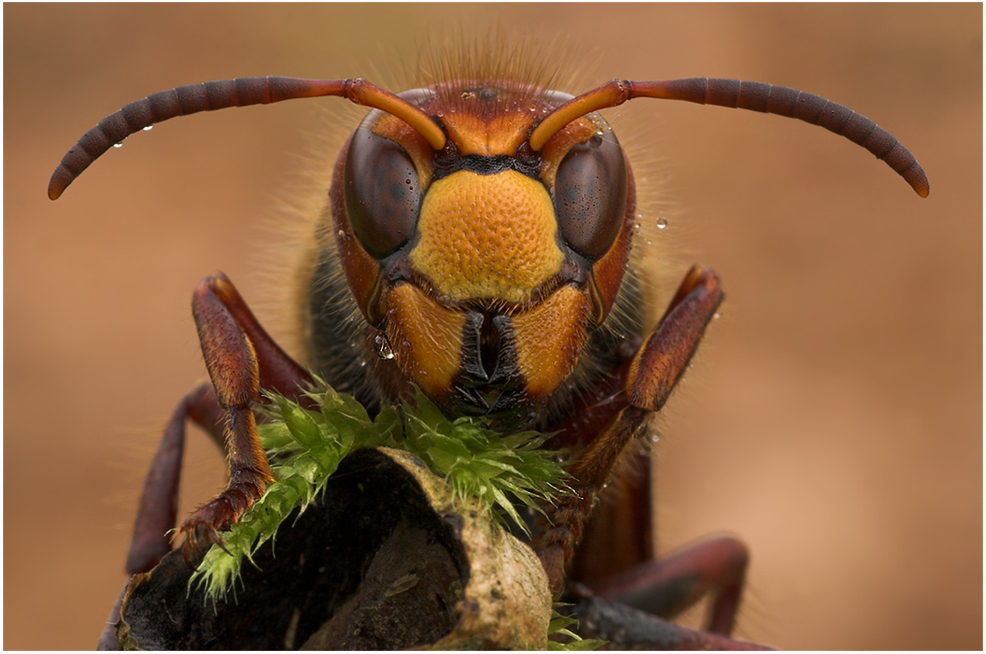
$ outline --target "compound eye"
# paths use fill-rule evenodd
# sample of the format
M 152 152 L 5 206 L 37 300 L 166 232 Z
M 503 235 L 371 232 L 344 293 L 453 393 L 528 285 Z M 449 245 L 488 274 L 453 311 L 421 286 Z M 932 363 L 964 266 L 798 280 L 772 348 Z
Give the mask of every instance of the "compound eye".
M 360 127 L 352 138 L 347 157 L 345 175 L 345 201 L 350 222 L 357 238 L 365 249 L 377 259 L 383 259 L 397 250 L 409 240 L 416 226 L 420 205 L 421 195 L 417 171 L 406 151 L 394 141 L 375 134 L 367 127 Z
M 608 251 L 619 232 L 625 213 L 627 193 L 626 169 L 622 149 L 610 132 L 602 136 L 594 135 L 588 142 L 574 146 L 566 155 L 559 166 L 556 177 L 554 199 L 560 234 L 570 247 L 591 261 L 595 261 Z

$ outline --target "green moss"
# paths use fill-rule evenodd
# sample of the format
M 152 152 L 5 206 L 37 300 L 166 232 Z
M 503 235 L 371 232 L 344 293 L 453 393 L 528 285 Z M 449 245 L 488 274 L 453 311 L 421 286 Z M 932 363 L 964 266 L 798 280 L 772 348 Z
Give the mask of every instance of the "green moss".
M 553 608 L 551 620 L 548 626 L 548 651 L 589 651 L 597 649 L 607 641 L 592 639 L 583 639 L 567 627 L 577 627 L 578 620 L 560 614 L 557 609 L 565 604 L 556 603 Z M 564 641 L 558 639 L 563 637 Z
M 213 545 L 190 581 L 203 585 L 212 598 L 222 598 L 234 584 L 244 560 L 275 535 L 278 527 L 295 509 L 313 502 L 323 488 L 344 457 L 362 447 L 386 447 L 404 450 L 420 458 L 436 474 L 445 480 L 456 502 L 477 504 L 490 513 L 491 519 L 502 525 L 507 519 L 528 530 L 515 508 L 515 502 L 536 508 L 569 491 L 561 465 L 553 460 L 554 453 L 539 448 L 549 436 L 531 431 L 502 435 L 491 428 L 485 419 L 464 417 L 450 421 L 419 391 L 414 403 L 405 403 L 401 408 L 385 407 L 373 420 L 354 397 L 336 392 L 320 379 L 307 395 L 318 405 L 313 411 L 283 397 L 272 395 L 273 404 L 267 411 L 271 421 L 258 426 L 261 441 L 272 460 L 274 480 L 265 493 L 228 531 L 221 533 L 225 550 Z

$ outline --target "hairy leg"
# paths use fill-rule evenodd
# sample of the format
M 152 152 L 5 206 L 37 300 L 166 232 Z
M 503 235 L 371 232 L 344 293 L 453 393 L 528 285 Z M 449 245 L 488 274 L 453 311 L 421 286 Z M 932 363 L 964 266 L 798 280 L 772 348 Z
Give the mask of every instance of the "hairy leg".
M 574 497 L 566 497 L 547 509 L 547 516 L 538 520 L 532 545 L 544 564 L 552 592 L 560 592 L 564 584 L 566 571 L 581 540 L 584 527 L 595 502 L 596 495 L 610 477 L 613 468 L 625 445 L 644 428 L 647 417 L 663 406 L 694 353 L 707 325 L 724 297 L 718 279 L 713 271 L 695 265 L 685 277 L 668 309 L 655 330 L 631 361 L 623 391 L 626 405 L 614 420 L 589 442 L 567 469 L 573 478 Z

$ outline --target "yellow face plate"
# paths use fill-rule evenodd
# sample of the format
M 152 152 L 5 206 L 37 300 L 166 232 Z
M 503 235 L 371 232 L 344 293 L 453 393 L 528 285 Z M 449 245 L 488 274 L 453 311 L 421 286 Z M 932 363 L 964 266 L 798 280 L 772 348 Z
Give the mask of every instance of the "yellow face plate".
M 529 300 L 533 290 L 560 271 L 565 256 L 556 243 L 557 226 L 551 198 L 541 183 L 512 169 L 490 175 L 481 175 L 471 171 L 461 170 L 433 183 L 423 201 L 418 224 L 420 240 L 408 256 L 415 270 L 429 278 L 438 293 L 450 300 L 489 299 L 518 303 Z

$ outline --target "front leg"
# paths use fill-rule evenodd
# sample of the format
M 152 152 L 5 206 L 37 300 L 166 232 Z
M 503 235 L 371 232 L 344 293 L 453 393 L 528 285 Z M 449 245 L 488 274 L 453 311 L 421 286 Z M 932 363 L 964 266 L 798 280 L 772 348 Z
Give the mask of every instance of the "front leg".
M 223 434 L 229 469 L 229 479 L 226 489 L 210 502 L 201 507 L 182 523 L 179 531 L 186 536 L 183 548 L 186 560 L 193 560 L 204 548 L 213 543 L 223 546 L 218 533 L 232 524 L 262 495 L 272 478 L 266 455 L 260 443 L 252 406 L 261 400 L 260 387 L 292 395 L 298 394 L 298 386 L 311 382 L 311 377 L 273 342 L 256 320 L 228 278 L 221 273 L 201 281 L 195 292 L 192 307 L 205 361 L 224 419 Z
M 589 443 L 567 470 L 574 479 L 572 486 L 576 495 L 562 499 L 554 506 L 547 509 L 549 515 L 539 519 L 532 544 L 547 572 L 552 593 L 557 594 L 563 588 L 567 566 L 572 559 L 598 492 L 608 480 L 615 464 L 624 447 L 643 427 L 648 416 L 663 406 L 694 353 L 707 325 L 724 297 L 717 275 L 710 269 L 694 266 L 688 273 L 654 332 L 632 360 L 623 391 L 627 405 L 612 422 Z
M 312 383 L 310 375 L 281 349 L 260 325 L 229 279 L 221 273 L 201 281 L 193 296 L 193 312 L 212 384 L 201 383 L 181 400 L 172 415 L 146 477 L 126 565 L 129 575 L 150 571 L 172 549 L 168 536 L 176 520 L 186 420 L 192 420 L 229 452 L 230 482 L 224 492 L 194 513 L 179 529 L 186 537 L 183 549 L 186 560 L 195 559 L 204 547 L 213 542 L 221 543 L 217 533 L 237 519 L 248 506 L 261 495 L 270 476 L 265 454 L 259 444 L 250 404 L 259 398 L 258 387 L 275 391 L 296 401 L 305 401 L 300 389 Z M 113 608 L 98 649 L 117 649 L 116 627 L 128 582 Z

